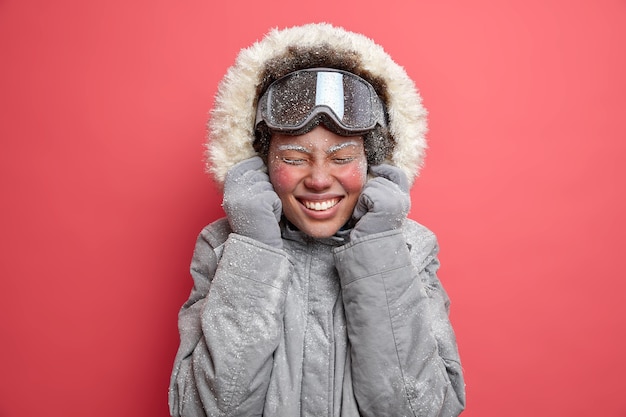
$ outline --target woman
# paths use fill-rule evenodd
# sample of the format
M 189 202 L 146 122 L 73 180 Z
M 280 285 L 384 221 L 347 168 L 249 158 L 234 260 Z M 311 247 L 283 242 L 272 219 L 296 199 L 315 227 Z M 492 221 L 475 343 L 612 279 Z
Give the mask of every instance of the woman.
M 426 114 L 411 79 L 381 48 L 366 37 L 324 24 L 315 24 L 270 32 L 262 41 L 242 51 L 220 85 L 210 124 L 208 168 L 224 191 L 224 207 L 227 217 L 206 227 L 199 236 L 191 266 L 194 287 L 178 318 L 181 340 L 172 375 L 169 402 L 172 416 L 456 416 L 464 409 L 464 384 L 454 334 L 447 316 L 449 300 L 436 275 L 438 245 L 432 232 L 406 217 L 410 204 L 409 189 L 421 164 L 425 146 Z

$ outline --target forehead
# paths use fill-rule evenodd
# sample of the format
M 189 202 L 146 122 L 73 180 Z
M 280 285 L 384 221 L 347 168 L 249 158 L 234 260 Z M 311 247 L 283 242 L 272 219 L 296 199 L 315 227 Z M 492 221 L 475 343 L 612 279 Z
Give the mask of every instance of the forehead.
M 270 142 L 270 149 L 275 151 L 284 150 L 288 150 L 292 148 L 299 149 L 303 148 L 312 151 L 317 150 L 330 151 L 348 148 L 362 150 L 363 148 L 363 138 L 360 136 L 344 136 L 338 135 L 323 128 L 319 127 L 303 135 L 294 135 L 276 134 L 272 135 Z

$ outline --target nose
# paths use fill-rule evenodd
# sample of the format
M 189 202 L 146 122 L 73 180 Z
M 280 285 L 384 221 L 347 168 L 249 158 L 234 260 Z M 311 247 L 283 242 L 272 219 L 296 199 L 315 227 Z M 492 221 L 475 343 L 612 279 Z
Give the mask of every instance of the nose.
M 331 186 L 333 179 L 329 167 L 324 164 L 316 163 L 310 167 L 310 171 L 305 179 L 304 184 L 307 188 L 317 191 L 320 191 L 328 188 Z

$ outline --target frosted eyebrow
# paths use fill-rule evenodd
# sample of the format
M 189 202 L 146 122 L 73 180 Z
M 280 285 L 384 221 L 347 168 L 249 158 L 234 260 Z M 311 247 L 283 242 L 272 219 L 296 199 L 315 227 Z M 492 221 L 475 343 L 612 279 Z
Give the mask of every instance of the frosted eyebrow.
M 326 152 L 326 154 L 332 154 L 341 150 L 347 147 L 353 146 L 356 147 L 358 146 L 358 143 L 354 141 L 347 141 L 349 142 L 344 142 L 340 144 L 330 147 Z
M 286 145 L 282 145 L 278 146 L 278 150 L 281 151 L 295 151 L 310 154 L 311 152 L 309 149 L 303 146 L 294 144 L 284 144 Z

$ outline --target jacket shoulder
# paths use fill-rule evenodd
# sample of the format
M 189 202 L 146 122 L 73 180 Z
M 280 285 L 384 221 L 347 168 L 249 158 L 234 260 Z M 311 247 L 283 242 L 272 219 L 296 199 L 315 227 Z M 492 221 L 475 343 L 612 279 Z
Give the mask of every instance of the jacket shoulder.
M 220 246 L 225 242 L 232 231 L 226 217 L 217 220 L 204 227 L 200 233 L 200 237 L 204 240 L 209 243 L 211 247 L 216 248 Z
M 422 246 L 437 246 L 437 238 L 433 231 L 421 224 L 416 221 L 411 219 L 408 219 L 404 222 L 402 230 L 408 243 L 412 245 L 419 244 Z
M 403 226 L 403 232 L 408 248 L 412 255 L 413 261 L 416 267 L 420 270 L 436 260 L 439 252 L 439 247 L 436 235 L 429 229 L 423 225 L 411 219 L 407 219 Z

